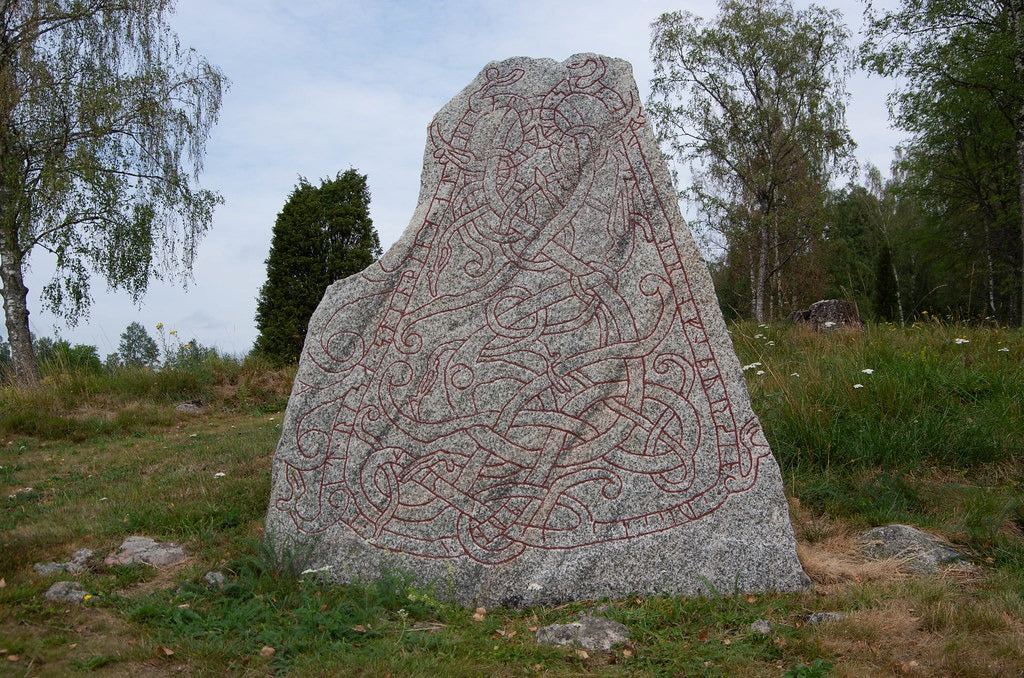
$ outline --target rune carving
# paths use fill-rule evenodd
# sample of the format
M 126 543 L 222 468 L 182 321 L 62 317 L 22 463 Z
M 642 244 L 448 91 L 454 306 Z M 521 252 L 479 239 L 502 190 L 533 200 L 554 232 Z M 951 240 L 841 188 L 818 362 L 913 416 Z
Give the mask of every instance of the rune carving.
M 342 524 L 378 548 L 429 558 L 467 557 L 483 564 L 505 563 L 529 549 L 568 549 L 664 531 L 706 517 L 756 482 L 759 460 L 771 454 L 755 417 L 738 421 L 680 256 L 680 247 L 636 132 L 646 124 L 634 91 L 618 91 L 604 82 L 605 63 L 598 57 L 572 63 L 570 76 L 542 94 L 524 94 L 523 70 L 490 68 L 455 124 L 430 126 L 430 141 L 439 179 L 405 258 L 390 269 L 380 262 L 363 273 L 363 290 L 310 333 L 294 397 L 305 404 L 296 417 L 293 445 L 300 451 L 286 462 L 284 490 L 272 499 L 272 509 L 286 513 L 299 531 L 312 535 Z M 356 309 L 375 309 L 379 323 L 355 332 L 345 319 Z

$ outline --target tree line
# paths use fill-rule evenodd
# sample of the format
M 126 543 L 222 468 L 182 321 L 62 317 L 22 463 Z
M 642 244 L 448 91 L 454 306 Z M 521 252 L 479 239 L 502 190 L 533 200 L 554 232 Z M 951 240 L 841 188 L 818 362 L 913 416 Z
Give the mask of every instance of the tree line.
M 858 49 L 839 12 L 814 5 L 797 11 L 788 0 L 720 0 L 718 15 L 709 21 L 685 12 L 665 13 L 654 22 L 651 52 L 656 67 L 648 108 L 671 159 L 693 177 L 681 194 L 698 209 L 693 227 L 715 255 L 710 263 L 725 313 L 764 321 L 784 317 L 820 298 L 839 297 L 856 300 L 864 316 L 901 323 L 930 311 L 967 321 L 988 320 L 1015 326 L 1024 324 L 1024 223 L 1021 212 L 1024 178 L 1024 3 L 1014 0 L 901 0 L 896 10 L 878 10 L 868 1 L 865 6 L 866 28 Z M 842 183 L 854 175 L 853 144 L 845 121 L 846 77 L 858 66 L 876 75 L 895 76 L 900 84 L 889 99 L 891 121 L 906 134 L 887 180 L 875 167 L 864 168 L 862 179 Z
M 866 29 L 857 48 L 839 12 L 814 5 L 798 11 L 789 0 L 719 0 L 717 16 L 706 20 L 687 12 L 667 12 L 653 22 L 651 48 L 655 71 L 647 106 L 670 160 L 692 178 L 680 194 L 696 208 L 695 231 L 716 253 L 710 264 L 725 313 L 764 321 L 781 318 L 824 296 L 854 299 L 866 317 L 904 323 L 930 310 L 961 320 L 1024 324 L 1024 0 L 900 0 L 896 10 L 880 10 L 865 1 Z M 43 303 L 70 324 L 85 315 L 91 302 L 91 275 L 140 299 L 151 279 L 189 275 L 197 248 L 222 197 L 198 185 L 207 137 L 216 122 L 227 78 L 201 56 L 180 46 L 166 19 L 174 0 L 0 0 L 0 273 L 8 343 L 0 346 L 22 385 L 38 380 L 36 347 L 30 333 L 24 271 L 33 252 L 44 248 L 56 257 L 55 275 L 43 291 Z M 256 316 L 257 352 L 284 363 L 298 358 L 310 315 L 329 283 L 363 268 L 381 254 L 369 215 L 366 177 L 351 169 L 316 187 L 302 178 L 278 217 Z M 890 98 L 890 117 L 906 135 L 888 178 L 871 166 L 855 181 L 854 144 L 846 124 L 847 79 L 854 67 L 899 80 Z

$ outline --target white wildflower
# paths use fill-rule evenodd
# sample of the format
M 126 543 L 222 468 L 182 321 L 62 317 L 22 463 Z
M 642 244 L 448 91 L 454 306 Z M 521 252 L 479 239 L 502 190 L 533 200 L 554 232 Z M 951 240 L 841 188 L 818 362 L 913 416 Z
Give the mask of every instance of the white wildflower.
M 318 574 L 329 574 L 332 568 L 331 564 L 322 566 L 323 567 L 312 569 L 314 568 L 307 569 L 302 571 L 299 575 Z
M 762 366 L 762 362 L 755 362 L 748 365 L 743 366 L 741 370 L 746 371 Z
M 760 339 L 764 338 L 765 335 L 758 333 L 759 334 L 755 334 L 754 337 L 756 339 Z
M 214 477 L 217 478 L 225 477 L 226 474 L 223 472 L 218 472 L 214 474 Z
M 758 370 L 756 373 L 757 376 L 760 376 L 765 374 L 765 371 L 763 370 Z
M 870 368 L 866 368 L 861 370 L 862 373 L 869 375 L 873 374 L 874 370 L 875 369 Z
M 1009 348 L 1007 347 L 1003 347 L 996 350 L 999 352 L 1009 352 Z
M 954 341 L 955 344 L 960 345 L 968 343 L 970 343 L 970 340 L 962 337 L 957 337 Z
M 768 341 L 767 344 L 767 346 L 773 346 L 775 345 L 775 341 Z
M 837 324 L 833 321 L 827 321 L 823 324 L 825 328 L 830 328 L 835 326 Z
M 859 389 L 864 388 L 864 385 L 859 383 L 857 383 L 853 385 L 854 390 L 855 389 Z
M 800 377 L 799 373 L 795 372 L 790 374 L 791 377 Z

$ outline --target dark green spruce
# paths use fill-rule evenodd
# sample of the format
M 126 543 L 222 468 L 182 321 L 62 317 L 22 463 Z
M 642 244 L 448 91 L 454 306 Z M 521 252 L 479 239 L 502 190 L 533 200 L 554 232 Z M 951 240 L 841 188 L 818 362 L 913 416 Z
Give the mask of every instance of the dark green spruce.
M 363 270 L 381 255 L 379 239 L 369 216 L 370 196 L 365 176 L 350 168 L 315 187 L 302 177 L 289 197 L 275 223 L 270 252 L 266 261 L 267 279 L 260 291 L 256 314 L 258 334 L 254 350 L 274 362 L 283 364 L 297 361 L 302 350 L 310 317 L 331 283 Z

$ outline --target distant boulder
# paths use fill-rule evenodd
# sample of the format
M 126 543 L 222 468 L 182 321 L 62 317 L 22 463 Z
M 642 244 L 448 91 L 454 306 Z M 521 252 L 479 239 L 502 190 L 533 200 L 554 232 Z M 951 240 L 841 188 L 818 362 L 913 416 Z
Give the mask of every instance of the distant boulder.
M 835 299 L 817 301 L 808 308 L 791 313 L 787 319 L 793 322 L 809 324 L 815 332 L 829 332 L 844 329 L 862 330 L 864 325 L 855 302 Z

